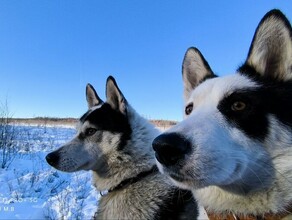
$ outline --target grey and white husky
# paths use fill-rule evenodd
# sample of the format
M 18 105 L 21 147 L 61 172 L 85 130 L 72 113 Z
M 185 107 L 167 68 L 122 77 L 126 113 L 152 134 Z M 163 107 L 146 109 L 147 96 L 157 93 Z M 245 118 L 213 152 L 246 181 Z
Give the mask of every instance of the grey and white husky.
M 246 61 L 235 74 L 222 77 L 216 77 L 209 65 L 198 49 L 190 47 L 186 52 L 183 63 L 184 98 L 185 104 L 185 119 L 155 139 L 153 144 L 160 171 L 165 174 L 178 186 L 185 189 L 190 189 L 199 203 L 204 206 L 211 218 L 217 215 L 217 219 L 224 218 L 232 215 L 233 219 L 245 217 L 271 219 L 291 218 L 292 205 L 292 28 L 286 17 L 278 10 L 272 10 L 265 15 L 256 29 Z
M 92 170 L 93 174 L 94 184 L 98 191 L 107 191 L 107 194 L 101 197 L 96 215 L 96 219 L 196 219 L 197 213 L 197 206 L 190 191 L 182 190 L 170 184 L 168 179 L 159 173 L 155 161 L 154 152 L 151 145 L 152 141 L 160 133 L 150 123 L 139 115 L 135 111 L 129 104 L 118 87 L 113 77 L 110 76 L 107 80 L 106 87 L 106 103 L 101 100 L 92 86 L 88 84 L 86 90 L 86 95 L 89 109 L 80 119 L 77 135 L 69 142 L 55 151 L 47 155 L 46 159 L 49 164 L 59 170 L 67 172 L 72 172 L 80 170 Z

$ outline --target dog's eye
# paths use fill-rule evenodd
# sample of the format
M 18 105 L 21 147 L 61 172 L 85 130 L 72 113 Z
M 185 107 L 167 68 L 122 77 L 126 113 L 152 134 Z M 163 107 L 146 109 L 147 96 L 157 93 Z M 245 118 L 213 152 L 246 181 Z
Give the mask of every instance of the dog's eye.
M 192 103 L 188 105 L 187 105 L 185 109 L 185 114 L 187 115 L 191 114 L 191 113 L 193 109 L 193 104 Z
M 241 111 L 245 109 L 246 108 L 246 104 L 243 102 L 241 101 L 237 101 L 233 103 L 231 107 L 232 110 L 235 111 Z
M 97 130 L 94 128 L 88 128 L 87 130 L 86 128 L 85 135 L 87 136 L 91 136 L 96 133 Z

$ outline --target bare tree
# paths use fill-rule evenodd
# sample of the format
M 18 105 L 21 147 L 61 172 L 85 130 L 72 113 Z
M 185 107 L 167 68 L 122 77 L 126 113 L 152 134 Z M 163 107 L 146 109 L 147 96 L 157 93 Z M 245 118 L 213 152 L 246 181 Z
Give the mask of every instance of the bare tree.
M 12 116 L 9 110 L 7 101 L 6 99 L 5 103 L 0 103 L 0 164 L 1 168 L 8 168 L 16 156 L 17 154 L 17 146 L 15 142 L 16 134 L 15 128 L 16 127 L 11 124 L 10 124 L 12 117 Z

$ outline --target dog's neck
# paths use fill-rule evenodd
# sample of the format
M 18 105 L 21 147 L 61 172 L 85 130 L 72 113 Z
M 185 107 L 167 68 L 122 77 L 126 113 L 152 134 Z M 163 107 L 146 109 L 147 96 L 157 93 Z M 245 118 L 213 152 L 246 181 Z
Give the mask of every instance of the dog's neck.
M 221 219 L 228 220 L 279 220 L 284 219 L 284 218 L 289 216 L 292 217 L 292 200 L 289 205 L 284 209 L 286 210 L 278 213 L 266 213 L 262 215 L 238 215 L 231 212 L 228 212 L 219 214 L 212 212 L 210 212 L 206 211 L 208 216 L 209 220 L 223 220 Z
M 150 175 L 158 172 L 158 169 L 156 165 L 155 165 L 149 170 L 148 170 L 141 172 L 137 175 L 131 178 L 126 179 L 122 181 L 117 185 L 106 191 L 101 192 L 99 193 L 103 196 L 109 193 L 118 191 L 119 190 L 123 189 L 132 184 L 137 182 Z

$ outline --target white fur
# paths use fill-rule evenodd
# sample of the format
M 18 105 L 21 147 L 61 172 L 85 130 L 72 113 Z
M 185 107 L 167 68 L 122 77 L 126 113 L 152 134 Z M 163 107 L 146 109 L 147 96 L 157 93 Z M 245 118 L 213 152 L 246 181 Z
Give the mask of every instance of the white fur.
M 268 213 L 282 213 L 292 202 L 292 135 L 291 120 L 286 124 L 280 122 L 275 113 L 266 115 L 269 125 L 265 134 L 264 138 L 257 138 L 251 136 L 237 125 L 233 124 L 239 122 L 230 118 L 218 108 L 224 98 L 239 90 L 257 88 L 265 86 L 265 82 L 269 79 L 268 89 L 274 83 L 276 88 L 288 89 L 282 100 L 291 101 L 291 91 L 292 67 L 292 42 L 291 35 L 292 29 L 285 17 L 280 11 L 274 10 L 267 14 L 261 22 L 255 34 L 249 54 L 245 63 L 238 71 L 242 72 L 230 76 L 208 79 L 214 75 L 197 48 L 190 48 L 186 53 L 183 64 L 183 73 L 185 106 L 193 106 L 192 112 L 181 122 L 166 132 L 183 137 L 191 146 L 191 150 L 187 153 L 174 165 L 162 165 L 158 162 L 160 171 L 168 175 L 177 186 L 192 190 L 199 203 L 209 211 L 217 213 L 233 213 L 237 215 L 257 215 L 262 216 Z M 244 73 L 255 74 L 256 79 L 262 77 L 262 83 L 257 83 Z M 240 114 L 232 114 L 232 117 L 240 117 Z M 291 111 L 291 106 L 289 102 L 287 111 Z M 270 106 L 274 103 L 267 100 Z M 292 215 L 285 218 L 290 220 Z M 269 109 L 274 109 L 278 109 L 274 106 Z
M 186 107 L 189 103 L 193 103 L 193 108 L 195 109 L 199 107 L 202 108 L 206 108 L 207 111 L 214 111 L 216 114 L 217 105 L 222 99 L 226 96 L 239 89 L 248 88 L 255 88 L 259 85 L 252 81 L 248 78 L 241 75 L 232 74 L 224 77 L 211 79 L 202 84 L 199 85 L 196 89 L 191 92 L 189 97 L 186 102 Z M 197 110 L 196 113 L 197 115 Z
M 271 125 L 269 129 L 270 136 L 265 143 L 259 143 L 247 137 L 245 133 L 236 127 L 231 128 L 217 108 L 218 103 L 227 95 L 238 89 L 257 87 L 258 85 L 242 75 L 237 74 L 220 78 L 211 79 L 200 85 L 191 94 L 187 103 L 193 102 L 193 111 L 190 116 L 185 116 L 186 119 L 172 128 L 167 132 L 183 133 L 188 139 L 190 139 L 195 147 L 194 152 L 186 159 L 192 162 L 185 165 L 180 171 L 181 174 L 187 174 L 184 182 L 179 182 L 174 179 L 171 180 L 178 186 L 187 189 L 194 189 L 193 193 L 200 203 L 205 208 L 214 212 L 220 212 L 228 210 L 232 212 L 234 211 L 238 214 L 261 214 L 269 210 L 276 213 L 282 211 L 286 204 L 292 201 L 292 159 L 292 142 L 291 129 L 280 123 L 274 116 L 270 116 Z M 240 195 L 228 192 L 214 185 L 225 185 L 236 179 L 240 180 L 247 169 L 254 169 L 254 172 L 265 172 L 265 166 L 258 170 L 256 166 L 258 160 L 266 160 L 272 159 L 272 163 L 276 172 L 275 182 L 272 187 L 264 191 L 257 192 L 246 195 Z M 170 171 L 160 165 L 161 172 L 172 173 Z M 235 172 L 236 168 L 239 163 L 241 166 L 240 171 Z
M 269 129 L 270 136 L 265 143 L 260 143 L 250 139 L 240 130 L 235 127 L 231 128 L 220 113 L 217 108 L 218 103 L 227 95 L 238 89 L 256 87 L 258 85 L 245 77 L 238 74 L 219 78 L 211 79 L 200 85 L 191 94 L 187 103 L 193 102 L 193 112 L 183 121 L 169 130 L 168 132 L 182 133 L 192 141 L 195 148 L 193 154 L 186 159 L 193 162 L 184 166 L 180 173 L 185 174 L 193 173 L 186 177 L 185 182 L 179 182 L 173 179 L 171 180 L 180 187 L 192 189 L 196 188 L 193 192 L 198 201 L 206 208 L 216 212 L 220 212 L 228 210 L 243 214 L 248 213 L 260 214 L 268 210 L 275 212 L 281 211 L 287 202 L 292 201 L 292 193 L 290 189 L 292 188 L 292 159 L 292 141 L 291 130 L 279 122 L 274 116 L 270 116 L 271 125 Z M 246 169 L 255 169 L 256 161 L 266 157 L 270 157 L 273 161 L 276 172 L 275 184 L 266 191 L 253 193 L 249 195 L 239 195 L 225 191 L 213 185 L 224 185 L 235 179 L 240 179 Z M 172 172 L 159 165 L 161 172 Z M 240 171 L 234 172 L 238 163 L 241 165 Z M 200 188 L 207 185 L 208 187 Z

